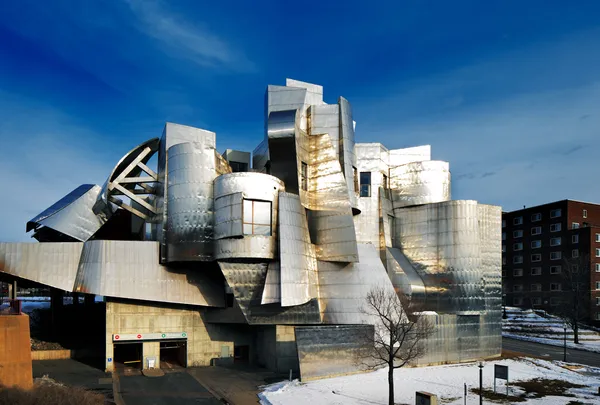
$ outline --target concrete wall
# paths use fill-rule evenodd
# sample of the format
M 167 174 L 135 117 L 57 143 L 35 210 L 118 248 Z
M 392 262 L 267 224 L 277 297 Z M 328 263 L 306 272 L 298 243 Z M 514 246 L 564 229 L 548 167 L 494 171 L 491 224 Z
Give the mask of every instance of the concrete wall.
M 106 349 L 105 362 L 107 371 L 113 371 L 114 362 L 107 359 L 114 359 L 113 346 L 113 334 L 183 332 L 187 333 L 187 367 L 208 366 L 221 357 L 222 346 L 226 346 L 231 357 L 234 353 L 234 345 L 250 345 L 250 359 L 253 355 L 252 350 L 252 333 L 247 325 L 213 324 L 205 324 L 202 315 L 202 307 L 176 306 L 157 303 L 150 303 L 135 301 L 115 301 L 107 300 L 106 307 Z M 158 342 L 144 342 L 143 347 L 144 367 L 147 367 L 147 357 L 156 357 L 158 366 L 160 359 Z
M 7 386 L 17 386 L 21 388 L 27 389 L 31 388 L 33 383 L 32 376 L 32 367 L 29 324 L 29 317 L 23 314 L 21 315 L 0 315 L 0 384 Z

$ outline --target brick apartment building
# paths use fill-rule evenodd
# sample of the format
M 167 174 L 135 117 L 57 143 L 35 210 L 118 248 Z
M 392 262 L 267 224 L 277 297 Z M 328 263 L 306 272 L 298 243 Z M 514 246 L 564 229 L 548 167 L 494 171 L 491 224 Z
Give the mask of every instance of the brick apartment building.
M 563 200 L 534 207 L 503 213 L 502 228 L 502 273 L 504 305 L 545 310 L 551 313 L 557 311 L 564 296 L 567 282 L 564 274 L 566 266 L 576 266 L 589 274 L 589 286 L 585 285 L 590 295 L 590 321 L 600 326 L 600 205 L 570 200 Z

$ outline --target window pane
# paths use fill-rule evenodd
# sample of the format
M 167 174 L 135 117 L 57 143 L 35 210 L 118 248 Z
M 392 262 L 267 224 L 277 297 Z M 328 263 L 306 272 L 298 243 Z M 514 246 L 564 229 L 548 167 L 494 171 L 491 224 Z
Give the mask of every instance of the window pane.
M 258 201 L 254 201 L 254 216 L 253 220 L 254 224 L 268 225 L 270 228 L 271 220 L 271 203 L 269 202 Z
M 252 233 L 252 224 L 244 224 L 243 227 L 243 233 L 247 235 L 251 235 Z
M 271 228 L 270 226 L 260 225 L 254 225 L 254 234 L 257 235 L 263 235 L 267 236 L 271 235 Z
M 361 184 L 360 191 L 360 197 L 370 197 L 370 185 L 368 184 Z
M 243 202 L 243 222 L 247 223 L 251 223 L 252 221 L 252 200 L 248 200 L 244 199 Z M 246 231 L 243 232 L 246 233 Z
M 371 184 L 371 172 L 361 172 L 360 175 L 360 183 L 361 185 L 366 184 Z

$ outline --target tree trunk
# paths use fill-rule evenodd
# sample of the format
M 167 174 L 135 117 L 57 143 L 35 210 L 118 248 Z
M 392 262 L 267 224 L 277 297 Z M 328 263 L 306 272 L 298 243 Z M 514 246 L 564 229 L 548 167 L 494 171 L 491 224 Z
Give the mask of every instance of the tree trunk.
M 394 405 L 394 388 L 393 373 L 394 369 L 393 367 L 393 363 L 389 365 L 388 377 L 389 395 L 388 405 Z
M 573 329 L 574 337 L 574 342 L 575 344 L 579 344 L 578 327 L 578 322 L 575 322 L 574 325 Z

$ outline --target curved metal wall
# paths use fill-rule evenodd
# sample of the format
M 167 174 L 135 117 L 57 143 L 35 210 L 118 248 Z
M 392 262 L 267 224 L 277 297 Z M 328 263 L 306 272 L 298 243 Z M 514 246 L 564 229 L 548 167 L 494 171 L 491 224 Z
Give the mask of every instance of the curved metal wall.
M 166 258 L 168 262 L 179 261 L 208 261 L 213 260 L 213 226 L 214 222 L 213 201 L 213 181 L 216 176 L 216 160 L 214 150 L 214 141 L 205 138 L 202 142 L 191 142 L 177 144 L 168 149 L 167 174 L 168 172 L 167 195 Z
M 427 299 L 426 304 L 427 309 L 443 313 L 479 314 L 485 307 L 484 301 L 482 260 L 481 256 L 478 206 L 476 201 L 451 201 L 439 203 L 395 209 L 395 239 L 402 252 L 410 261 L 423 280 L 426 290 Z
M 448 201 L 451 199 L 451 182 L 448 162 L 438 161 L 423 161 L 421 162 L 414 162 L 403 165 L 390 168 L 390 184 L 393 206 L 396 208 L 407 206 Z
M 284 189 L 284 185 L 282 181 L 273 176 L 261 173 L 243 172 L 220 175 L 214 180 L 214 199 L 219 202 L 214 204 L 217 208 L 215 226 L 218 231 L 215 236 L 215 258 L 219 260 L 242 258 L 251 258 L 272 259 L 276 257 L 277 247 L 277 231 L 278 193 Z M 242 205 L 244 199 L 264 201 L 271 202 L 271 235 L 244 235 L 242 220 L 243 212 Z

